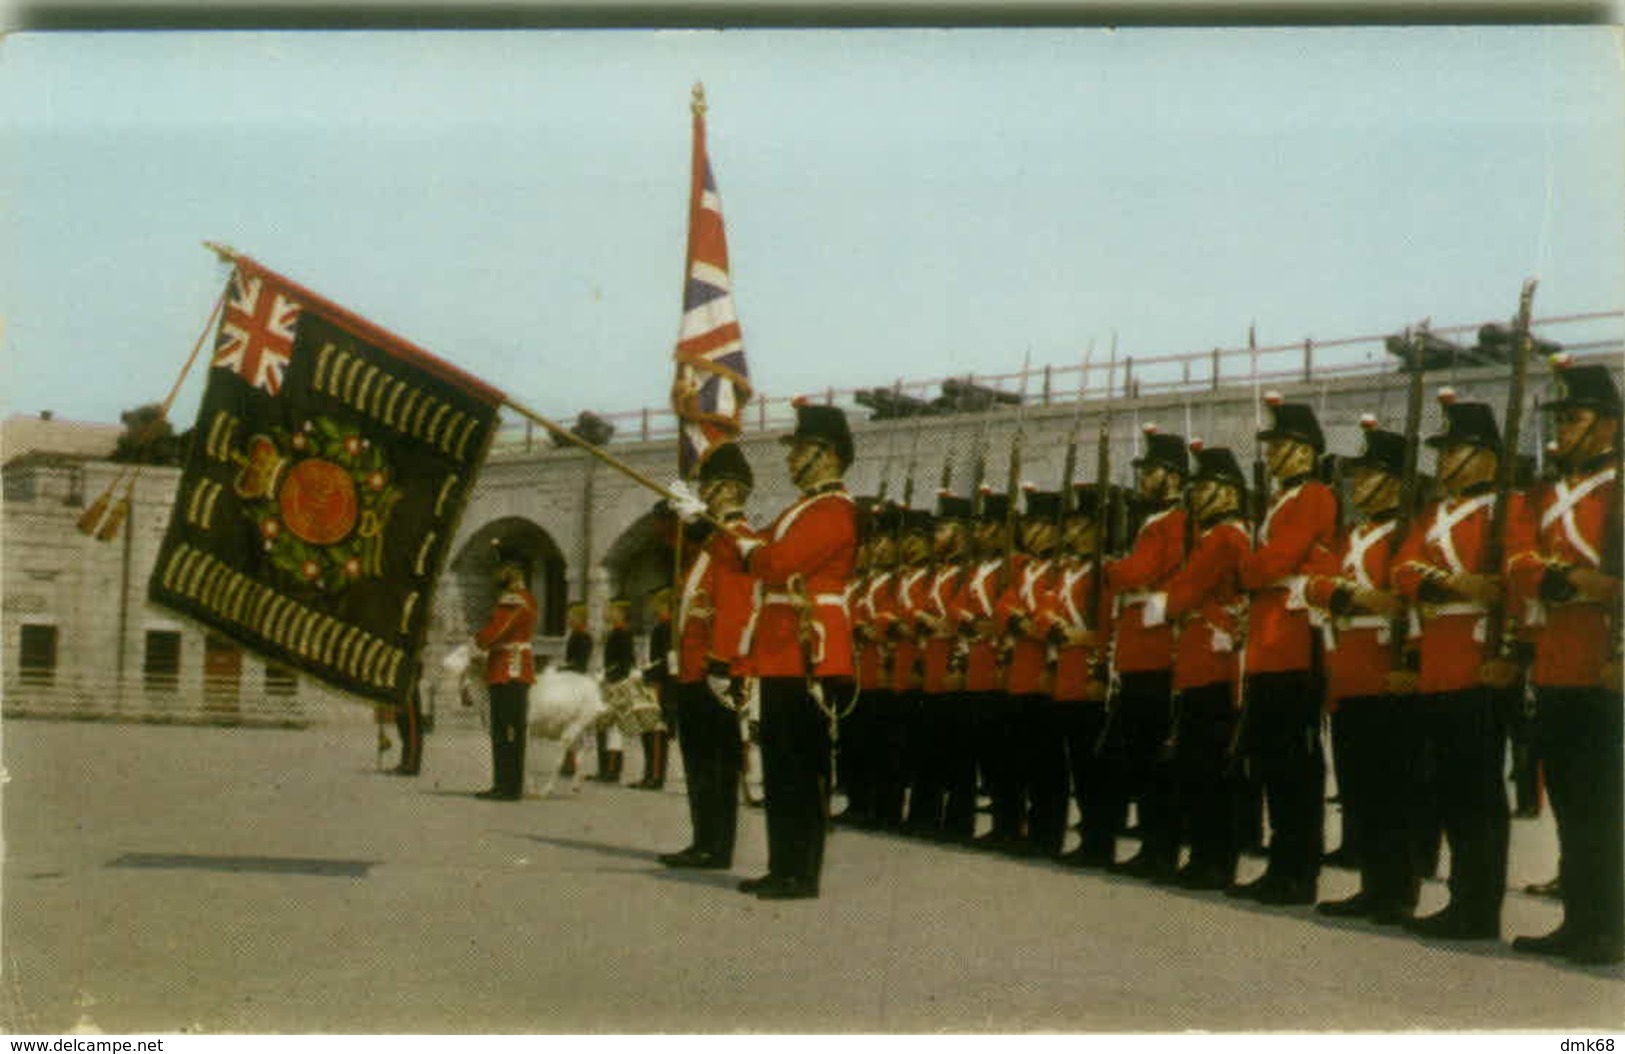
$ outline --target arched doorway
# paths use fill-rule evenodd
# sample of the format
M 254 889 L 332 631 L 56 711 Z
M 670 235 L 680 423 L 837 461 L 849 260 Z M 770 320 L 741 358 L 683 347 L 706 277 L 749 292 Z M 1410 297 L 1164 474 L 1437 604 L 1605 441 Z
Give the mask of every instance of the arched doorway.
M 672 537 L 675 521 L 670 515 L 656 510 L 644 514 L 620 535 L 600 563 L 608 573 L 612 593 L 630 601 L 629 622 L 634 634 L 648 633 L 654 620 L 648 604 L 648 594 L 657 588 L 672 584 L 673 572 Z
M 497 596 L 493 576 L 496 566 L 494 542 L 499 542 L 504 553 L 515 555 L 530 567 L 529 589 L 535 594 L 540 611 L 539 635 L 560 636 L 564 633 L 567 596 L 565 561 L 556 543 L 541 527 L 523 517 L 504 517 L 487 523 L 474 532 L 450 563 L 448 573 L 456 579 L 460 601 L 458 612 L 467 626 L 477 627 L 484 623 Z

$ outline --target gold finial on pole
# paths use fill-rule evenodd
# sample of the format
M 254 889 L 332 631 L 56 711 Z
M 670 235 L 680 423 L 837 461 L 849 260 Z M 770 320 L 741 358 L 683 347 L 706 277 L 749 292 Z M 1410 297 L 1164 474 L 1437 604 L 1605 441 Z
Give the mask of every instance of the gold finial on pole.
M 204 247 L 215 253 L 222 263 L 235 263 L 239 255 L 237 251 L 228 245 L 207 240 L 202 241 Z
M 692 89 L 691 108 L 693 113 L 698 116 L 703 116 L 708 109 L 705 97 L 704 82 L 696 81 Z

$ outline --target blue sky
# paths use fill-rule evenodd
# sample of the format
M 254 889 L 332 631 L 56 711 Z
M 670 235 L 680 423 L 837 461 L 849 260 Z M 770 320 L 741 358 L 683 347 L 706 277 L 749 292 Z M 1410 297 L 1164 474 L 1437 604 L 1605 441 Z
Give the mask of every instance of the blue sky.
M 99 420 L 165 395 L 225 276 L 200 240 L 223 240 L 555 416 L 664 405 L 679 314 L 686 216 L 690 84 L 707 83 L 711 152 L 729 236 L 737 301 L 756 387 L 773 396 L 916 377 L 1014 371 L 1029 350 L 1035 363 L 1072 364 L 1115 329 L 1125 355 L 1194 351 L 1242 342 L 1253 319 L 1262 343 L 1390 331 L 1428 315 L 1441 324 L 1510 316 L 1523 278 L 1540 277 L 1537 315 L 1625 308 L 1625 107 L 1618 37 L 1598 26 L 1485 28 L 348 33 L 14 34 L 0 43 L 0 125 L 4 131 L 3 410 Z M 188 423 L 203 379 L 194 374 L 174 416 Z

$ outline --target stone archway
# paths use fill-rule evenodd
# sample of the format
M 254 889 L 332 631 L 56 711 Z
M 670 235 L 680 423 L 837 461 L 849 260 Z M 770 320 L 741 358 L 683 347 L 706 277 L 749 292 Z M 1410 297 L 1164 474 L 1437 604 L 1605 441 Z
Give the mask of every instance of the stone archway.
M 452 608 L 452 617 L 461 619 L 466 626 L 479 627 L 489 614 L 496 595 L 493 575 L 496 565 L 493 542 L 500 542 L 504 552 L 516 555 L 530 567 L 529 587 L 536 597 L 540 611 L 538 634 L 542 636 L 560 636 L 564 633 L 567 592 L 565 559 L 558 546 L 546 531 L 530 520 L 520 517 L 503 517 L 484 524 L 469 535 L 465 544 L 448 565 L 447 574 L 455 582 L 457 599 Z
M 624 597 L 630 601 L 629 622 L 635 634 L 647 633 L 653 625 L 653 616 L 649 609 L 648 594 L 659 587 L 672 584 L 673 575 L 672 535 L 675 520 L 658 510 L 651 510 L 640 517 L 621 533 L 600 562 L 608 575 L 611 594 Z

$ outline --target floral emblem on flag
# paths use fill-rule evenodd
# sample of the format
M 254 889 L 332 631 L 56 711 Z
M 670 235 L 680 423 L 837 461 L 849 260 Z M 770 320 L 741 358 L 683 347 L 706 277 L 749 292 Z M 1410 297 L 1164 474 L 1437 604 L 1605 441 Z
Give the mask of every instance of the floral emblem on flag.
M 384 531 L 392 509 L 401 496 L 382 451 L 356 430 L 346 430 L 326 417 L 316 417 L 292 433 L 278 427 L 248 440 L 246 453 L 233 456 L 240 466 L 233 487 L 274 566 L 302 585 L 336 592 L 361 578 L 381 575 Z
M 292 355 L 296 327 L 303 308 L 298 302 L 257 275 L 244 274 L 240 269 L 232 278 L 216 343 L 212 365 L 232 370 L 250 384 L 275 396 L 280 391 L 284 372 Z

